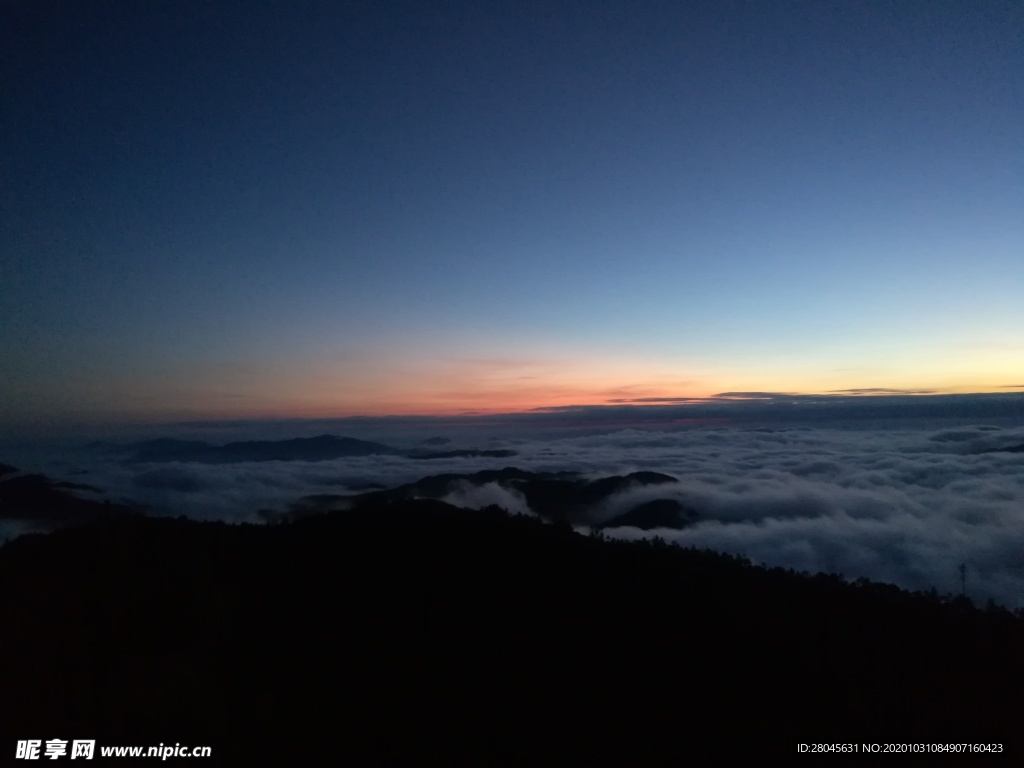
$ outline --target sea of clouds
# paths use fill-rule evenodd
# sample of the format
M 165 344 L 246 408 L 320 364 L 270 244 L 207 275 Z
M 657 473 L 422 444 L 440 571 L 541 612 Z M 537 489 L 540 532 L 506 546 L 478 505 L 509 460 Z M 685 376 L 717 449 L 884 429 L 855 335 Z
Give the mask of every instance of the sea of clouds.
M 698 512 L 699 522 L 684 530 L 611 529 L 607 534 L 625 538 L 657 536 L 684 546 L 704 547 L 745 555 L 755 562 L 813 572 L 824 571 L 894 583 L 904 588 L 960 592 L 960 564 L 966 565 L 968 595 L 977 601 L 993 600 L 1013 608 L 1024 606 L 1024 453 L 997 450 L 1024 444 L 1024 428 L 975 425 L 943 429 L 861 429 L 805 427 L 753 428 L 698 428 L 667 432 L 632 429 L 582 436 L 473 441 L 475 447 L 506 447 L 518 451 L 517 457 L 419 460 L 400 456 L 353 457 L 321 462 L 268 462 L 215 465 L 193 463 L 131 464 L 99 452 L 85 452 L 38 469 L 55 477 L 97 485 L 107 497 L 129 499 L 150 506 L 154 513 L 243 522 L 264 520 L 259 510 L 282 510 L 305 494 L 353 494 L 370 484 L 391 487 L 439 473 L 465 473 L 506 466 L 537 471 L 576 471 L 594 477 L 649 469 L 674 476 L 678 483 L 629 489 L 589 511 L 588 523 L 597 524 L 652 498 L 674 498 Z M 480 487 L 462 484 L 446 500 L 473 509 L 496 503 L 516 513 L 532 513 L 519 493 L 492 484 Z

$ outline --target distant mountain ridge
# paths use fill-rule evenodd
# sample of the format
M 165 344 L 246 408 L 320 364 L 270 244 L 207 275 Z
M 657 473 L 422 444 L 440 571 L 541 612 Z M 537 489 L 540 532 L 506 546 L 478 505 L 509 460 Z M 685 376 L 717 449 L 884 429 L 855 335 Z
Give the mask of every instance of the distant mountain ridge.
M 407 450 L 376 442 L 324 434 L 316 437 L 261 441 L 243 441 L 217 445 L 203 441 L 162 438 L 135 443 L 127 447 L 131 453 L 127 460 L 132 463 L 194 462 L 210 464 L 271 461 L 321 461 L 354 456 L 389 455 L 427 460 L 450 458 L 506 458 L 516 455 L 516 451 L 505 449 L 488 450 L 478 449 L 462 449 L 442 451 L 426 450 L 422 448 Z M 429 445 L 437 445 L 449 442 L 441 437 L 424 442 Z
M 386 490 L 372 491 L 354 497 L 324 494 L 303 498 L 293 508 L 293 514 L 306 514 L 316 508 L 327 509 L 336 504 L 348 506 L 409 501 L 417 498 L 442 499 L 468 485 L 478 487 L 494 483 L 505 489 L 522 495 L 533 512 L 550 521 L 581 525 L 592 524 L 594 508 L 612 496 L 632 488 L 673 484 L 678 482 L 676 477 L 656 472 L 642 471 L 596 479 L 588 479 L 575 472 L 532 472 L 511 466 L 496 470 L 483 470 L 472 473 L 451 473 L 428 476 L 414 482 Z M 698 513 L 673 499 L 656 499 L 641 504 L 597 525 L 601 528 L 629 526 L 647 530 L 655 528 L 682 528 L 692 523 L 699 517 Z
M 456 458 L 471 457 L 502 458 L 508 458 L 517 455 L 517 451 L 506 449 L 495 449 L 491 450 L 471 449 L 456 449 L 456 450 L 428 453 L 416 453 L 410 454 L 411 458 L 431 460 L 432 459 Z
M 201 441 L 190 441 L 164 438 L 137 443 L 132 446 L 134 452 L 128 460 L 134 463 L 179 461 L 217 464 L 253 461 L 321 461 L 344 457 L 376 455 L 403 455 L 404 451 L 379 443 L 352 438 L 326 435 L 310 438 L 297 438 L 275 441 L 251 441 L 233 442 L 220 446 Z

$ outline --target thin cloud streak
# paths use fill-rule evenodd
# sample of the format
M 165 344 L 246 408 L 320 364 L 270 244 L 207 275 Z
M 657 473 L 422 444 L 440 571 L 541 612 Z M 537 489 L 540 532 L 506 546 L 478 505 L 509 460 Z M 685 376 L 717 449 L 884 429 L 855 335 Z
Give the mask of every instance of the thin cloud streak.
M 929 389 L 902 389 L 880 388 L 860 388 L 856 389 L 851 389 L 829 390 L 829 393 L 848 395 L 863 395 L 867 396 L 876 395 L 930 395 L 939 394 L 939 390 Z

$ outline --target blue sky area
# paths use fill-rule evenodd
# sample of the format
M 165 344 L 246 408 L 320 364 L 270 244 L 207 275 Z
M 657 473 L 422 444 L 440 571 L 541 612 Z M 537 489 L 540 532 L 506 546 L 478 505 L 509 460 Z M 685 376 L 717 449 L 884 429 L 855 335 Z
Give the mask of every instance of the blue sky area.
M 0 145 L 0 428 L 49 423 L 501 412 L 656 397 L 707 397 L 731 390 L 810 393 L 871 388 L 957 393 L 1020 390 L 1024 375 L 1024 6 L 1015 2 L 436 2 L 58 2 L 3 2 Z

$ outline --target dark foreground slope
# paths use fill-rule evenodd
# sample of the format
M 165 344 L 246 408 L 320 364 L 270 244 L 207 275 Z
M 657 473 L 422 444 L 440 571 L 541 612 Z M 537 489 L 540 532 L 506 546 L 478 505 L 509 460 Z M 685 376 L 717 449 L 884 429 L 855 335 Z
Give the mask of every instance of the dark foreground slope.
M 100 493 L 100 489 L 88 485 L 56 481 L 39 474 L 20 474 L 16 468 L 0 463 L 0 520 L 13 520 L 36 524 L 48 528 L 66 525 L 78 525 L 96 521 L 142 514 L 142 508 L 93 498 L 82 498 L 75 495 L 71 491 L 84 491 L 90 493 Z
M 566 527 L 426 501 L 388 504 L 273 526 L 234 526 L 163 519 L 128 519 L 17 539 L 0 550 L 0 750 L 14 750 L 14 739 L 86 738 L 102 744 L 209 744 L 218 765 L 308 765 L 321 756 L 332 764 L 479 765 L 689 764 L 718 755 L 795 756 L 797 742 L 996 742 L 1019 760 L 1016 732 L 1024 714 L 1024 635 L 1019 618 L 879 586 L 756 568 L 728 556 L 655 545 L 616 543 L 578 536 Z

